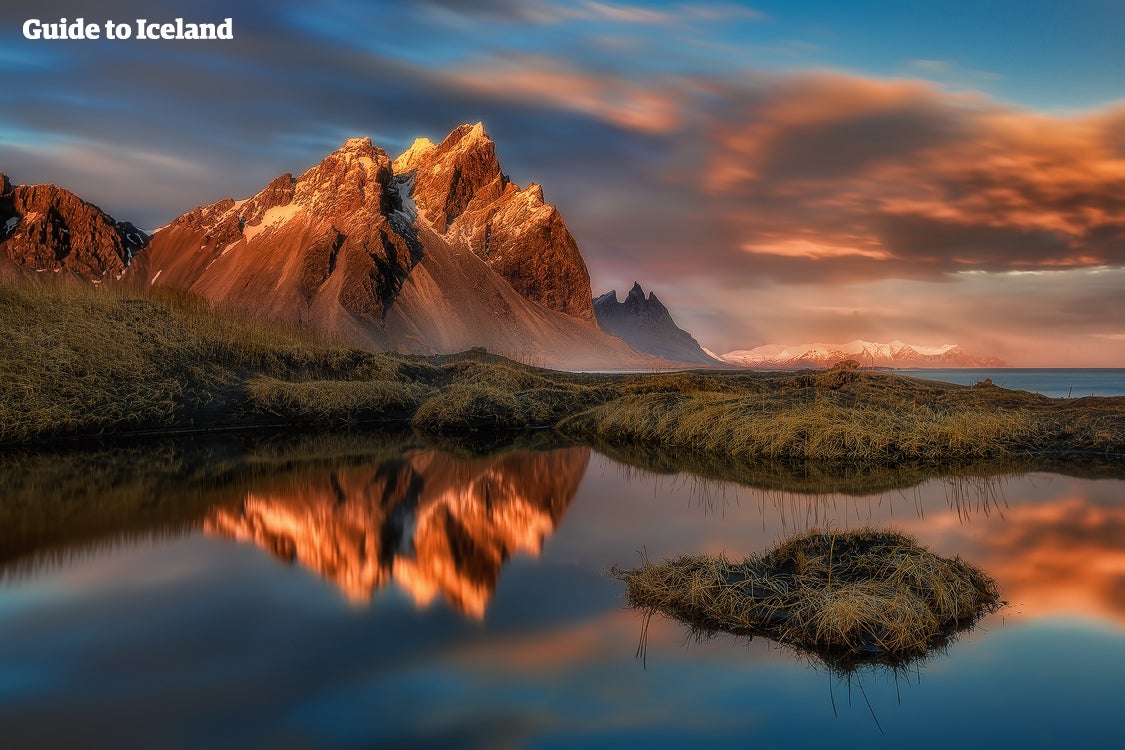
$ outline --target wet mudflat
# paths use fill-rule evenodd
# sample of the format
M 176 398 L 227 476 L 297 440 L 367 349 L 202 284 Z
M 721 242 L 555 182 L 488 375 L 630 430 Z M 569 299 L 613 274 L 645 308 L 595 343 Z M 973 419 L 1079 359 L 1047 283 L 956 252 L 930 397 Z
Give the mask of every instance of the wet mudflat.
M 462 445 L 434 446 L 402 435 L 184 441 L 4 458 L 0 513 L 0 721 L 6 746 L 209 747 L 279 746 L 620 746 L 622 742 L 664 746 L 732 741 L 764 747 L 818 745 L 829 735 L 838 746 L 1110 746 L 1119 743 L 1117 705 L 1125 689 L 1125 482 L 1104 466 L 1082 471 L 985 472 L 949 477 L 874 478 L 865 491 L 862 472 L 835 483 L 810 467 L 802 474 L 791 467 L 754 486 L 619 463 L 587 448 L 526 445 L 475 451 Z M 904 670 L 865 668 L 843 675 L 782 649 L 766 638 L 694 637 L 677 621 L 633 611 L 608 568 L 703 552 L 740 560 L 810 528 L 866 528 L 899 530 L 942 557 L 959 556 L 993 576 L 1009 604 L 938 652 Z M 643 632 L 646 657 L 635 655 Z

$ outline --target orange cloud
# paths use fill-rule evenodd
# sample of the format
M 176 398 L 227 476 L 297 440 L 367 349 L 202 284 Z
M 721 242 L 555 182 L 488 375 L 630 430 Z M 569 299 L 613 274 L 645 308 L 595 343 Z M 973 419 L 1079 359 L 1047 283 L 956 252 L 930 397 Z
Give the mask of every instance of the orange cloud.
M 953 94 L 921 81 L 873 80 L 832 73 L 807 73 L 760 79 L 755 87 L 728 93 L 736 108 L 736 116 L 716 121 L 706 134 L 712 151 L 703 187 L 715 198 L 740 207 L 728 213 L 745 247 L 755 252 L 788 235 L 790 242 L 806 242 L 811 234 L 822 247 L 849 248 L 869 276 L 894 276 L 902 271 L 893 264 L 879 269 L 879 261 L 900 260 L 933 274 L 967 269 L 1050 268 L 1125 264 L 1125 152 L 1122 135 L 1125 107 L 1064 119 L 1001 106 L 972 94 Z M 837 258 L 845 252 L 805 253 L 810 258 Z
M 827 244 L 804 238 L 791 238 L 758 245 L 746 244 L 742 248 L 749 252 L 764 255 L 771 255 L 814 259 L 839 257 L 856 255 L 876 259 L 886 259 L 892 256 L 880 247 L 863 247 L 861 243 L 846 245 Z
M 635 131 L 661 133 L 676 129 L 680 125 L 683 96 L 676 91 L 667 88 L 667 81 L 658 85 L 607 74 L 595 74 L 577 70 L 553 59 L 531 56 L 517 56 L 504 58 L 493 58 L 450 74 L 449 81 L 458 87 L 503 100 L 531 103 L 577 112 Z

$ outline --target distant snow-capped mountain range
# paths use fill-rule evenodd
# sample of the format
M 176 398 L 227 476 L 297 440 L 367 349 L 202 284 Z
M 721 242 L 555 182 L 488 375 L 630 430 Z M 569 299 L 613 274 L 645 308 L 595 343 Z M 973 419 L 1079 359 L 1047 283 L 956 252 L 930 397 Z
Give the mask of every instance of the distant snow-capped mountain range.
M 857 339 L 844 344 L 817 343 L 793 345 L 769 344 L 746 350 L 735 350 L 721 356 L 724 361 L 743 366 L 762 369 L 794 369 L 830 367 L 841 361 L 854 360 L 865 367 L 915 368 L 920 367 L 1004 367 L 1008 364 L 996 357 L 971 354 L 955 343 L 936 346 L 910 344 L 896 340 L 885 344 Z

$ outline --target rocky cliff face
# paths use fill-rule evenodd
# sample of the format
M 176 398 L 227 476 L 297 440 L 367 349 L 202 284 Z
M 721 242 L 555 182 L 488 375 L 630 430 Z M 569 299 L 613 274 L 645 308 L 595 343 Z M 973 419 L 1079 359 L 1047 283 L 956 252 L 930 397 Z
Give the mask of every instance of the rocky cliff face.
M 602 295 L 592 302 L 599 326 L 618 337 L 637 350 L 679 362 L 715 365 L 723 363 L 707 354 L 690 334 L 676 325 L 668 310 L 652 291 L 647 297 L 638 283 L 634 283 L 624 302 L 619 302 L 615 290 Z
M 6 175 L 0 174 L 0 271 L 22 275 L 47 272 L 64 273 L 92 281 L 115 280 L 124 272 L 133 255 L 148 241 L 148 236 L 128 222 L 117 222 L 94 205 L 86 202 L 67 190 L 51 185 L 12 186 Z
M 149 246 L 130 268 L 128 277 L 135 282 L 186 289 L 264 316 L 318 324 L 322 329 L 349 334 L 352 318 L 381 322 L 409 271 L 421 256 L 421 250 L 404 214 L 388 156 L 366 139 L 354 139 L 297 178 L 285 174 L 275 179 L 258 194 L 246 200 L 227 199 L 189 212 L 155 233 Z
M 593 314 L 588 271 L 573 239 L 556 208 L 544 202 L 542 187 L 533 183 L 521 190 L 502 173 L 493 144 L 479 124 L 459 126 L 439 146 L 421 138 L 394 163 L 395 173 L 411 179 L 411 197 L 416 201 L 420 216 L 449 241 L 472 252 L 506 280 L 521 296 L 579 320 L 592 320 Z
M 458 127 L 440 145 L 421 139 L 394 162 L 368 139 L 354 139 L 300 176 L 282 175 L 254 197 L 239 201 L 228 199 L 190 211 L 155 233 L 148 248 L 136 258 L 125 276 L 133 284 L 177 287 L 258 315 L 305 323 L 358 345 L 415 353 L 448 353 L 476 346 L 534 364 L 565 367 L 631 364 L 650 367 L 653 362 L 599 329 L 593 320 L 588 271 L 556 208 L 544 203 L 540 187 L 517 188 L 501 171 L 493 143 L 479 125 Z
M 589 449 L 573 448 L 541 453 L 515 452 L 498 458 L 464 460 L 433 451 L 414 451 L 392 461 L 340 471 L 269 493 L 250 493 L 239 508 L 218 510 L 205 520 L 204 529 L 210 533 L 255 544 L 283 559 L 300 563 L 340 588 L 352 602 L 365 602 L 393 580 L 422 607 L 441 597 L 466 615 L 482 618 L 505 561 L 514 554 L 537 555 L 573 498 L 589 463 Z

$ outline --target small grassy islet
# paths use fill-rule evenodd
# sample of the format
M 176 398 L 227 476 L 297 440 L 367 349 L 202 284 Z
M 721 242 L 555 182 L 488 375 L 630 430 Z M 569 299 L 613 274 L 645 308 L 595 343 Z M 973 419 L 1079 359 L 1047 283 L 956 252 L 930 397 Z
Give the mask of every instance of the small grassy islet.
M 681 621 L 703 636 L 722 631 L 741 636 L 764 636 L 799 652 L 816 657 L 834 669 L 845 671 L 870 663 L 898 668 L 948 644 L 954 637 L 1003 605 L 997 585 L 986 573 L 958 558 L 943 558 L 918 545 L 914 538 L 892 531 L 868 529 L 845 531 L 826 529 L 790 537 L 768 551 L 734 564 L 721 555 L 687 555 L 641 566 L 631 570 L 614 569 L 610 572 L 626 583 L 628 604 L 651 615 L 657 612 Z

